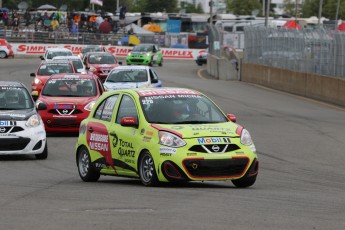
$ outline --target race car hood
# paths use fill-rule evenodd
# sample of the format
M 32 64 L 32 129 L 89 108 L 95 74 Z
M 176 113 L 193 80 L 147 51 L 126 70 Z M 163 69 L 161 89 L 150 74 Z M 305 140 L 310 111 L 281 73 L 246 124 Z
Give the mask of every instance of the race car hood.
M 10 110 L 0 110 L 0 121 L 9 120 L 18 121 L 22 121 L 27 120 L 33 115 L 38 113 L 36 111 L 33 107 L 32 109 Z
M 56 105 L 71 104 L 78 106 L 78 105 L 83 106 L 87 105 L 88 103 L 92 101 L 97 100 L 97 97 L 51 97 L 41 96 L 41 97 L 37 99 L 40 100 L 44 102 L 48 107 Z
M 151 86 L 149 82 L 126 82 L 120 83 L 122 82 L 115 83 L 107 82 L 103 84 L 109 90 L 117 90 L 121 89 L 136 88 L 149 87 Z
M 120 65 L 116 64 L 89 64 L 90 66 L 91 68 L 91 66 L 97 69 L 104 70 L 109 70 Z
M 230 122 L 225 122 L 227 123 L 207 124 L 181 124 L 183 125 L 175 124 L 171 125 L 161 124 L 152 124 L 152 128 L 153 127 L 159 130 L 165 130 L 173 133 L 183 138 L 187 138 L 210 137 L 238 137 L 238 133 L 237 135 L 236 130 L 239 126 L 235 124 Z

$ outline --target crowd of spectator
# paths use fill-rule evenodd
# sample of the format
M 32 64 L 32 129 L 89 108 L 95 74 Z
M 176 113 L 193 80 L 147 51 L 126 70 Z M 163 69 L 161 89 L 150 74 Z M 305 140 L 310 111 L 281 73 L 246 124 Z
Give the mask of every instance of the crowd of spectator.
M 32 12 L 26 11 L 25 13 L 13 11 L 11 12 L 5 11 L 0 13 L 0 22 L 3 26 L 5 30 L 19 31 L 19 30 L 42 31 L 58 31 L 63 28 L 63 30 L 72 33 L 84 32 L 91 33 L 102 33 L 107 34 L 112 32 L 116 33 L 118 29 L 118 25 L 117 22 L 113 21 L 111 17 L 107 16 L 103 16 L 95 14 L 76 13 L 62 12 L 57 11 L 55 12 L 48 11 L 42 12 Z

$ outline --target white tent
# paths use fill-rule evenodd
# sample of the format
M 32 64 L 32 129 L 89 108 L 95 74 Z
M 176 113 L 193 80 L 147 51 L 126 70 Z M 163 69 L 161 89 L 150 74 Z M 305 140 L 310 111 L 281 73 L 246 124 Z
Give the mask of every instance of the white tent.
M 130 24 L 125 27 L 126 31 L 130 31 L 130 29 L 132 29 L 134 34 L 141 35 L 154 34 L 154 32 L 149 31 L 133 23 Z

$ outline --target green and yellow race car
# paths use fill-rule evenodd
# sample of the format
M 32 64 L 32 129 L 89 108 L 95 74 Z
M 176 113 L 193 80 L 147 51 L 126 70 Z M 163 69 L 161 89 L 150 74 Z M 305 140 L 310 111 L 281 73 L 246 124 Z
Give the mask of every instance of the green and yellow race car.
M 144 185 L 153 186 L 161 182 L 205 181 L 224 180 L 231 180 L 236 187 L 246 187 L 251 186 L 255 183 L 259 166 L 255 146 L 248 131 L 236 123 L 236 117 L 231 114 L 226 115 L 206 96 L 195 90 L 179 88 L 138 88 L 106 92 L 98 100 L 87 118 L 82 121 L 76 146 L 76 161 L 80 177 L 84 182 L 97 181 L 101 175 L 121 176 L 139 178 Z
M 157 45 L 153 44 L 140 44 L 136 46 L 127 54 L 126 61 L 127 65 L 147 65 L 152 66 L 155 64 L 162 66 L 163 64 L 163 56 L 161 51 Z

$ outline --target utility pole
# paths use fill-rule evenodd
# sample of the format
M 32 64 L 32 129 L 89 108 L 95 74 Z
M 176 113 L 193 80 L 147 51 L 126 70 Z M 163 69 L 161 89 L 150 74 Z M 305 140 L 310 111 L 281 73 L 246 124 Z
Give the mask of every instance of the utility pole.
M 319 2 L 319 6 L 318 21 L 318 25 L 320 26 L 321 25 L 321 21 L 322 11 L 323 0 L 320 0 Z
M 266 8 L 265 23 L 265 27 L 268 27 L 268 21 L 270 6 L 270 0 L 267 0 L 266 4 Z
M 210 23 L 212 26 L 213 22 L 213 0 L 210 0 L 209 4 L 210 8 Z

